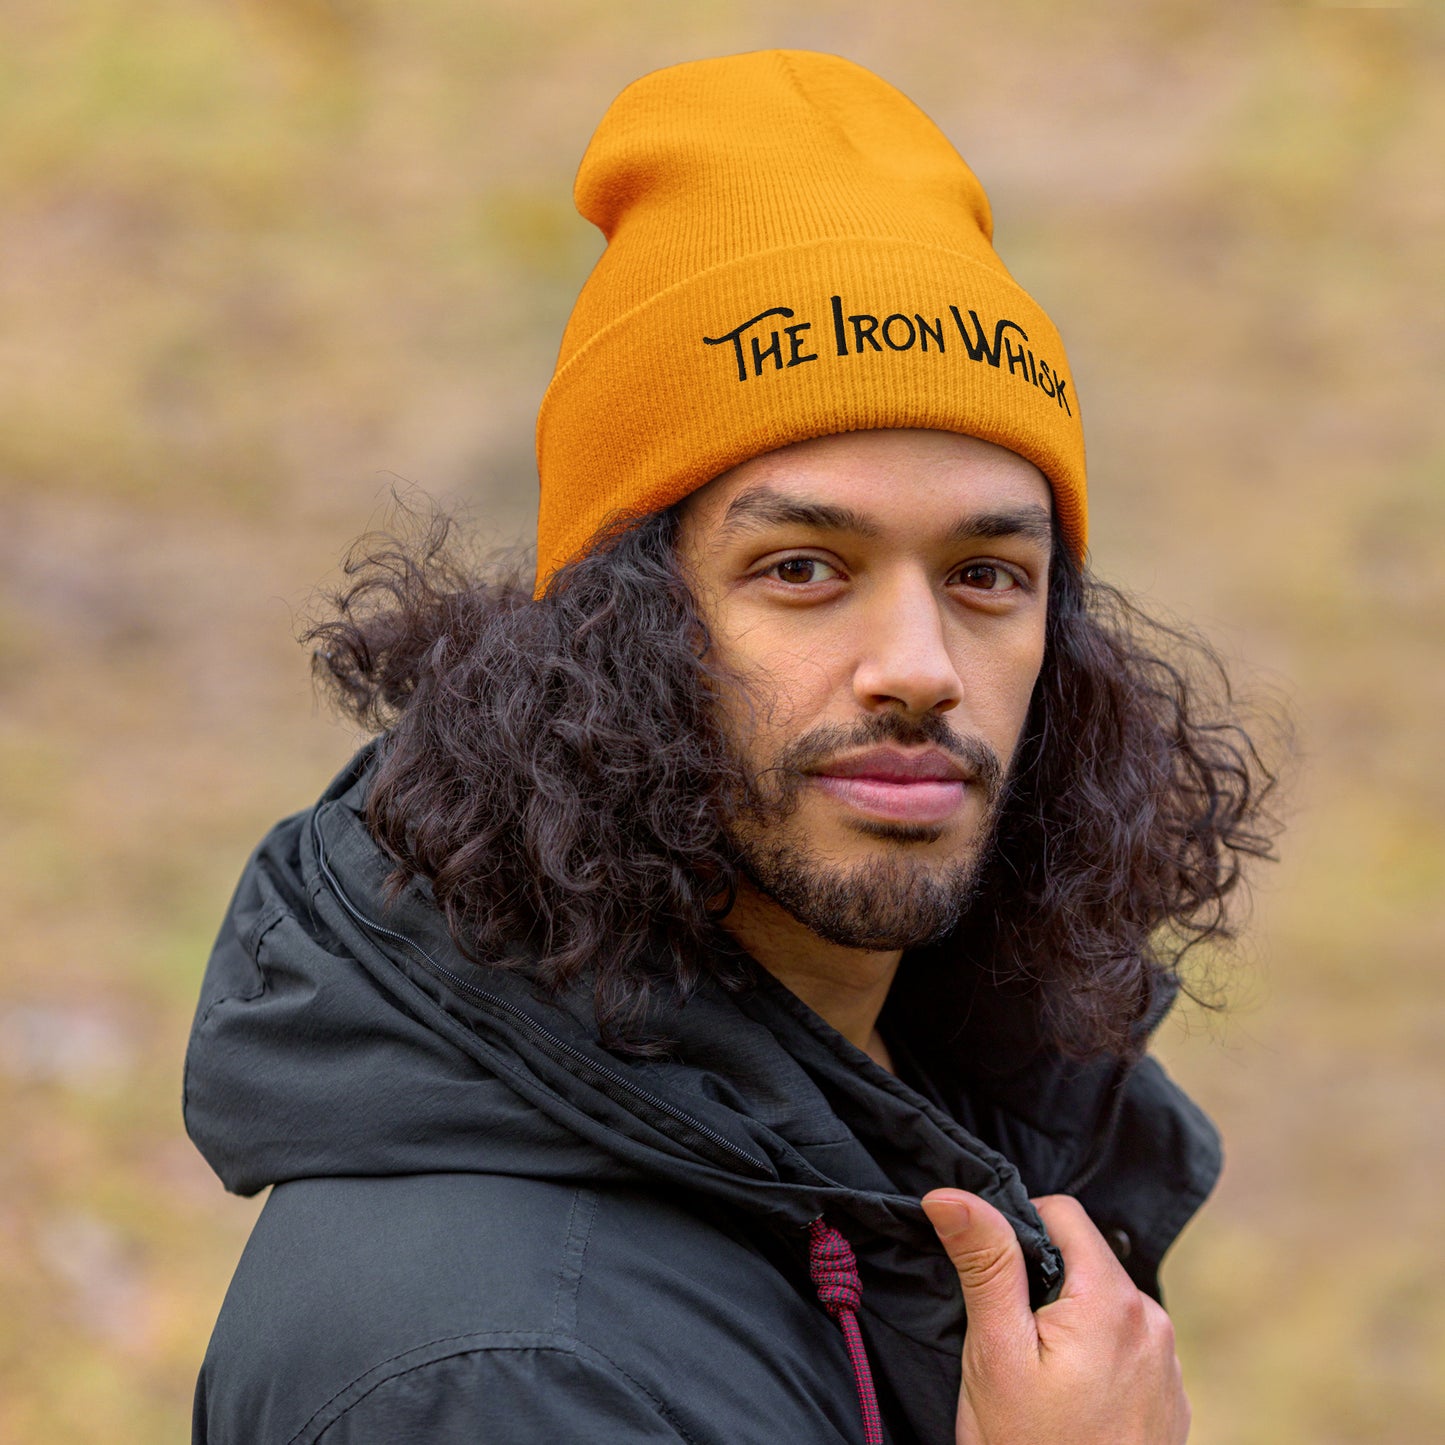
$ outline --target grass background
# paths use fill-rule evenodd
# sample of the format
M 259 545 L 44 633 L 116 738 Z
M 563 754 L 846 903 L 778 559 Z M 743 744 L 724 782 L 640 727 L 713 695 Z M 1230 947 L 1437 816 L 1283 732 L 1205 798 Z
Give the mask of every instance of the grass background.
M 1187 1014 L 1166 1026 L 1161 1052 L 1222 1125 L 1230 1158 L 1218 1195 L 1173 1254 L 1166 1275 L 1202 1445 L 1420 1445 L 1445 1437 L 1445 1258 L 1441 1234 L 1445 774 L 1439 766 L 1445 626 L 1445 286 L 1445 27 L 1437 7 L 1175 0 L 676 4 L 583 0 L 11 0 L 0 17 L 0 887 L 5 940 L 0 993 L 0 1439 L 22 1443 L 183 1439 L 194 1372 L 257 1203 L 225 1197 L 179 1128 L 180 1058 L 208 942 L 247 851 L 272 820 L 308 802 L 355 743 L 313 700 L 296 617 L 398 480 L 468 510 L 483 541 L 526 537 L 536 501 L 530 430 L 567 310 L 599 242 L 570 208 L 570 181 L 588 135 L 617 89 L 650 67 L 773 44 L 835 50 L 878 70 L 934 115 L 990 189 L 1000 253 L 1066 336 L 1089 431 L 1096 569 L 1209 630 L 1253 686 L 1289 699 L 1302 747 L 1283 864 L 1264 875 L 1226 1018 Z

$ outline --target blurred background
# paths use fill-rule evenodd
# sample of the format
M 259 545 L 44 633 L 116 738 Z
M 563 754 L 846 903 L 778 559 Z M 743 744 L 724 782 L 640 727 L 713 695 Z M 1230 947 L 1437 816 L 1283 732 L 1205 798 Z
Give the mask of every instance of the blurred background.
M 182 1135 L 180 1061 L 213 929 L 249 849 L 275 818 L 309 803 L 357 741 L 316 703 L 295 630 L 351 539 L 383 518 L 393 486 L 462 506 L 482 543 L 526 540 L 535 510 L 532 423 L 570 303 L 600 243 L 570 207 L 571 178 L 591 130 L 618 89 L 649 68 L 778 44 L 836 51 L 878 70 L 938 120 L 991 192 L 1000 253 L 1066 336 L 1089 436 L 1095 568 L 1213 635 L 1251 691 L 1288 700 L 1301 740 L 1282 864 L 1262 874 L 1226 1017 L 1188 1010 L 1165 1027 L 1160 1052 L 1223 1127 L 1229 1162 L 1216 1198 L 1178 1244 L 1165 1273 L 1202 1445 L 1423 1444 L 1445 1438 L 1445 1252 L 1442 1248 L 1445 883 L 1445 426 L 1440 390 L 1445 360 L 1445 23 L 1430 5 L 1261 4 L 1251 0 L 642 3 L 636 0 L 7 0 L 0 24 L 0 914 L 0 1440 L 56 1443 L 185 1439 L 195 1370 L 258 1202 L 227 1197 Z

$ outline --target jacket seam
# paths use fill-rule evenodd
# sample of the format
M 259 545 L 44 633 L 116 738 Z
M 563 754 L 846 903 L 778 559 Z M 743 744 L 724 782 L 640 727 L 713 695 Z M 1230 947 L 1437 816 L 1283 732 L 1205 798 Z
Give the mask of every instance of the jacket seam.
M 224 1004 L 230 1002 L 249 1002 L 263 996 L 266 990 L 265 973 L 259 959 L 260 948 L 265 938 L 287 915 L 286 906 L 274 900 L 250 925 L 240 939 L 243 950 L 256 969 L 257 983 L 252 990 L 223 993 L 212 1001 L 195 1022 L 189 1035 L 182 1068 L 181 1093 L 183 1116 L 189 1103 L 193 1051 L 196 1040 L 204 1031 L 213 1013 Z
M 303 1438 L 317 1419 L 349 1390 L 375 1371 L 384 1370 L 387 1366 L 395 1363 L 418 1351 L 431 1349 L 437 1346 L 478 1338 L 476 1334 L 461 1334 L 442 1337 L 427 1341 L 380 1361 L 354 1377 L 338 1389 L 322 1403 L 288 1440 L 286 1445 L 294 1445 Z M 441 1355 L 420 1363 L 411 1368 L 422 1368 L 425 1364 L 434 1363 L 437 1358 L 449 1358 Z M 525 1334 L 529 1332 L 517 1331 L 495 1332 L 505 1336 Z M 386 1375 L 375 1381 L 376 1385 L 396 1376 Z M 407 1370 L 398 1372 L 398 1375 L 411 1372 Z M 333 1421 L 323 1428 L 329 1429 Z M 455 1353 L 467 1353 L 463 1349 Z M 364 1393 L 358 1400 L 366 1397 Z M 343 1416 L 337 1415 L 338 1420 Z M 369 1389 L 366 1394 L 372 1393 Z
M 259 954 L 263 941 L 269 933 L 286 915 L 288 910 L 285 904 L 277 900 L 261 911 L 243 936 L 242 942 L 247 954 L 259 965 Z
M 608 1355 L 571 1337 L 549 1332 L 509 1330 L 447 1336 L 418 1345 L 378 1363 L 332 1394 L 285 1444 L 298 1445 L 318 1441 L 380 1387 L 453 1358 L 505 1351 L 531 1351 L 568 1355 L 593 1365 L 605 1366 L 642 1396 L 665 1423 L 686 1445 L 696 1445 L 695 1439 L 678 1422 L 663 1401 Z M 368 1387 L 314 1434 L 309 1434 L 318 1419 L 352 1388 L 371 1375 L 420 1351 L 469 1341 L 476 1343 L 422 1360 L 405 1368 L 380 1375 Z
M 260 997 L 265 993 L 265 972 L 259 956 L 262 945 L 269 932 L 285 919 L 288 910 L 281 902 L 273 902 L 267 909 L 263 910 L 239 940 L 243 950 L 255 967 L 258 983 L 253 989 L 225 993 L 213 1000 L 202 1015 L 196 1029 L 203 1028 L 213 1012 L 223 1004 L 233 1001 L 247 1002 Z
M 597 1201 L 594 1191 L 579 1187 L 574 1190 L 553 1303 L 553 1328 L 575 1338 L 578 1297 L 592 1225 L 595 1217 Z

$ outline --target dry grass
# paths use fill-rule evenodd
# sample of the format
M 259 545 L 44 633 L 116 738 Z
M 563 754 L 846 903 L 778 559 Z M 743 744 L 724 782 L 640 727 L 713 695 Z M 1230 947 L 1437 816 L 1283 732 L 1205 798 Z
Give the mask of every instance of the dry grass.
M 255 1205 L 225 1197 L 179 1131 L 180 1056 L 208 940 L 246 851 L 273 818 L 307 802 L 353 743 L 312 704 L 293 614 L 400 475 L 448 501 L 468 499 L 482 534 L 524 534 L 533 508 L 530 427 L 569 300 L 597 245 L 567 199 L 584 139 L 617 88 L 647 68 L 696 55 L 787 43 L 842 51 L 896 81 L 943 124 L 991 189 L 1002 253 L 1067 336 L 1090 431 L 1098 568 L 1211 629 L 1256 683 L 1289 695 L 1304 745 L 1286 860 L 1265 883 L 1230 1019 L 1169 1026 L 1163 1052 L 1223 1126 L 1231 1160 L 1218 1197 L 1180 1245 L 1167 1274 L 1203 1445 L 1417 1445 L 1445 1433 L 1440 1153 L 1445 779 L 1437 762 L 1445 687 L 1445 435 L 1438 396 L 1445 342 L 1442 29 L 1429 7 L 1029 1 L 1006 5 L 757 3 L 285 0 L 224 6 L 181 0 L 16 0 L 0 20 L 0 696 L 0 874 L 8 948 L 0 1001 L 0 1439 L 58 1443 L 181 1438 L 196 1364 Z

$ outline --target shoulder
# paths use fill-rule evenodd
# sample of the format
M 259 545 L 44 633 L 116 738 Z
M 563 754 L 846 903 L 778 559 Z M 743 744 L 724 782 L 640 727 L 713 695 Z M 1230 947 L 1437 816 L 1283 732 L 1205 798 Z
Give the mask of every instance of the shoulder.
M 425 1440 L 437 1445 L 453 1442 L 583 1439 L 603 1445 L 637 1441 L 673 1445 L 689 1441 L 666 1406 L 606 1356 L 574 1340 L 547 1332 L 495 1331 L 434 1341 L 379 1363 L 319 1405 L 293 1433 L 284 1433 L 290 1422 L 271 1433 L 260 1433 L 254 1422 L 242 1421 L 218 1429 L 205 1419 L 205 1407 L 198 1404 L 197 1437 L 203 1440 L 285 1441 L 287 1445 L 374 1445 L 377 1441 Z
M 375 1424 L 376 1412 L 409 1410 L 419 1389 L 464 1410 L 488 1377 L 505 1377 L 523 1397 L 530 1395 L 522 1376 L 573 1374 L 585 1394 L 606 1371 L 604 1358 L 576 1351 L 558 1308 L 582 1191 L 566 1185 L 502 1176 L 458 1173 L 300 1180 L 275 1186 L 241 1258 L 210 1342 L 197 1386 L 195 1438 L 209 1442 L 315 1440 L 350 1413 Z
M 211 1444 L 425 1438 L 429 1441 L 562 1438 L 711 1441 L 779 1438 L 773 1428 L 788 1421 L 797 1440 L 836 1440 L 855 1411 L 838 1333 L 765 1243 L 652 1190 L 600 1189 L 490 1174 L 433 1174 L 301 1181 L 276 1186 L 243 1255 L 208 1349 L 197 1388 L 195 1440 Z

